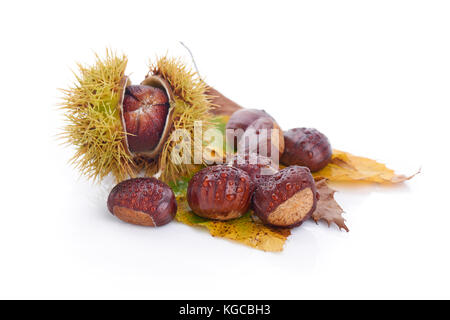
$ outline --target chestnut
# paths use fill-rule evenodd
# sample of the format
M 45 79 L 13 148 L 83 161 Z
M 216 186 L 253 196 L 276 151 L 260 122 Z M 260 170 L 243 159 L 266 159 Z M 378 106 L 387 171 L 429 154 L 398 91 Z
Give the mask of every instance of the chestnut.
M 253 195 L 252 206 L 256 215 L 260 218 L 263 223 L 271 226 L 287 228 L 295 227 L 301 225 L 303 221 L 309 219 L 316 208 L 318 195 L 314 180 L 308 168 L 297 166 L 292 166 L 281 170 L 268 178 L 258 185 Z
M 332 149 L 328 139 L 326 136 L 317 130 L 312 128 L 297 128 L 284 132 L 285 145 L 285 149 L 280 161 L 286 166 L 293 165 L 306 166 L 313 172 L 318 171 L 325 167 L 331 160 L 332 154 Z
M 232 157 L 229 163 L 233 166 L 247 172 L 247 173 L 255 184 L 256 185 L 266 178 L 272 175 L 278 171 L 278 166 L 270 158 L 254 153 L 249 154 L 237 154 Z
M 228 122 L 226 127 L 227 131 L 227 139 L 228 143 L 234 142 L 234 144 L 237 148 L 239 153 L 256 153 L 271 157 L 272 143 L 281 156 L 284 150 L 284 143 L 283 132 L 273 117 L 272 117 L 263 110 L 253 109 L 242 109 L 233 113 Z M 278 143 L 275 142 L 277 139 Z
M 255 109 L 240 109 L 232 114 L 228 122 L 227 121 L 226 129 L 234 129 L 232 130 L 241 129 L 244 131 L 255 121 L 260 118 L 269 118 L 273 121 L 275 120 L 267 113 L 263 110 Z
M 163 134 L 166 124 L 169 108 L 169 101 L 167 95 L 162 89 L 147 85 L 131 85 L 126 87 L 123 102 L 123 118 L 126 130 L 128 134 L 127 137 L 128 147 L 131 153 L 141 153 L 150 151 L 156 148 Z
M 228 220 L 240 217 L 248 211 L 254 189 L 254 185 L 249 175 L 243 170 L 233 167 L 225 165 L 218 165 L 205 168 L 195 174 L 188 184 L 187 195 L 188 203 L 193 212 L 202 217 L 211 219 L 222 220 Z
M 166 224 L 173 220 L 176 214 L 177 208 L 177 204 L 175 196 L 171 188 L 166 184 L 161 181 L 154 178 L 135 178 L 127 180 L 121 182 L 114 187 L 110 193 L 107 202 L 108 209 L 113 215 L 126 222 L 133 224 L 147 226 L 161 226 Z

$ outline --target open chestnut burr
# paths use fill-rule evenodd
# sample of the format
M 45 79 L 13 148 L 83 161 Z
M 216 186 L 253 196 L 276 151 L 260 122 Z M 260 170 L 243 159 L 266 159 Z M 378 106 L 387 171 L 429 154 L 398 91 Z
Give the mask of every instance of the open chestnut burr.
M 214 126 L 211 121 L 212 97 L 207 92 L 209 88 L 203 80 L 178 59 L 165 57 L 158 58 L 151 66 L 147 77 L 138 85 L 132 85 L 125 73 L 128 59 L 125 55 L 119 56 L 107 50 L 106 58 L 100 58 L 97 54 L 95 64 L 89 66 L 79 65 L 79 73 L 74 86 L 64 91 L 62 107 L 65 113 L 67 124 L 61 136 L 69 144 L 75 147 L 75 153 L 72 162 L 85 176 L 99 181 L 110 173 L 119 181 L 136 176 L 143 171 L 149 176 L 159 173 L 162 181 L 175 181 L 178 177 L 192 175 L 193 165 L 184 163 L 178 164 L 172 163 L 172 152 L 177 144 L 175 132 L 180 129 L 193 136 L 195 121 L 202 121 L 204 131 Z

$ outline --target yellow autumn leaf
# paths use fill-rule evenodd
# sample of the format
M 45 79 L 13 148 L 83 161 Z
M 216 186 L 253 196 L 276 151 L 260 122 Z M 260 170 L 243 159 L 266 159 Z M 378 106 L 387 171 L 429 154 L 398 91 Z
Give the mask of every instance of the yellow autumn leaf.
M 333 150 L 332 161 L 324 168 L 317 172 L 313 173 L 314 179 L 327 179 L 331 181 L 342 182 L 352 182 L 356 181 L 365 182 L 388 183 L 399 183 L 410 179 L 416 175 L 409 176 L 399 175 L 394 172 L 394 170 L 387 168 L 386 165 L 370 159 L 353 155 L 349 153 L 337 150 Z
M 175 219 L 180 222 L 192 226 L 205 227 L 213 237 L 220 237 L 235 241 L 260 250 L 272 252 L 282 252 L 285 241 L 290 234 L 290 229 L 276 229 L 265 226 L 253 220 L 250 212 L 238 219 L 226 221 L 215 221 L 202 218 L 194 214 L 190 209 L 184 197 L 178 197 L 178 210 Z

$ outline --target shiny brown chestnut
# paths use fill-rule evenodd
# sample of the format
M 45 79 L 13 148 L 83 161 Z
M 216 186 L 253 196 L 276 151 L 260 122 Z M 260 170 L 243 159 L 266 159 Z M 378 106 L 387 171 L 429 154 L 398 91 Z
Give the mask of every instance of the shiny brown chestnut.
M 256 215 L 260 218 L 263 223 L 271 226 L 287 228 L 295 227 L 301 225 L 303 221 L 308 220 L 316 208 L 318 196 L 314 180 L 308 168 L 297 166 L 293 166 L 284 169 L 264 180 L 255 190 L 252 202 L 252 206 Z
M 255 109 L 240 109 L 232 114 L 228 122 L 227 121 L 226 129 L 234 129 L 232 130 L 241 129 L 244 131 L 255 121 L 260 118 L 269 118 L 274 120 L 268 113 L 263 110 Z
M 125 94 L 123 100 L 123 117 L 125 126 L 127 133 L 128 148 L 133 153 L 140 153 L 149 151 L 155 149 L 162 137 L 165 127 L 169 109 L 169 101 L 167 96 L 162 89 L 146 85 L 131 85 L 125 88 Z
M 281 156 L 284 150 L 284 143 L 283 132 L 273 117 L 272 117 L 263 110 L 253 109 L 242 109 L 233 113 L 228 122 L 226 127 L 227 131 L 227 142 L 231 144 L 234 140 L 234 146 L 237 145 L 238 153 L 256 153 L 271 157 L 272 143 Z
M 247 173 L 255 184 L 255 186 L 262 182 L 261 181 L 274 174 L 278 171 L 278 166 L 270 158 L 256 154 L 255 152 L 250 154 L 237 154 L 232 157 L 229 163 L 233 166 L 247 172 Z
M 233 167 L 225 165 L 218 165 L 205 168 L 194 175 L 189 183 L 187 191 L 187 198 L 189 205 L 193 212 L 202 217 L 211 219 L 222 220 L 227 220 L 237 218 L 241 216 L 248 211 L 254 189 L 254 185 L 249 175 L 243 170 Z
M 284 132 L 285 143 L 285 149 L 280 161 L 286 165 L 295 165 L 306 166 L 313 172 L 318 171 L 325 167 L 330 162 L 332 154 L 332 149 L 328 139 L 326 136 L 317 130 L 312 128 L 297 128 Z
M 154 178 L 135 178 L 120 182 L 112 190 L 109 195 L 107 203 L 108 208 L 111 213 L 123 221 L 133 224 L 152 227 L 164 225 L 172 221 L 175 216 L 177 209 L 177 204 L 174 193 L 170 187 L 161 181 Z

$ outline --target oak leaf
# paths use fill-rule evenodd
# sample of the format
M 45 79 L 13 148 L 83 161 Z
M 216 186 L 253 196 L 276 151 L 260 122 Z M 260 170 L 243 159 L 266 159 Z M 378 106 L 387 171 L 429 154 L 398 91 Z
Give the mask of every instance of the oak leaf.
M 319 198 L 316 209 L 312 214 L 312 218 L 316 223 L 320 220 L 324 220 L 329 226 L 333 223 L 337 225 L 339 229 L 343 229 L 348 232 L 349 230 L 345 223 L 345 220 L 342 216 L 343 210 L 334 198 L 335 190 L 328 186 L 326 179 L 322 179 L 316 182 L 316 187 L 319 194 Z

